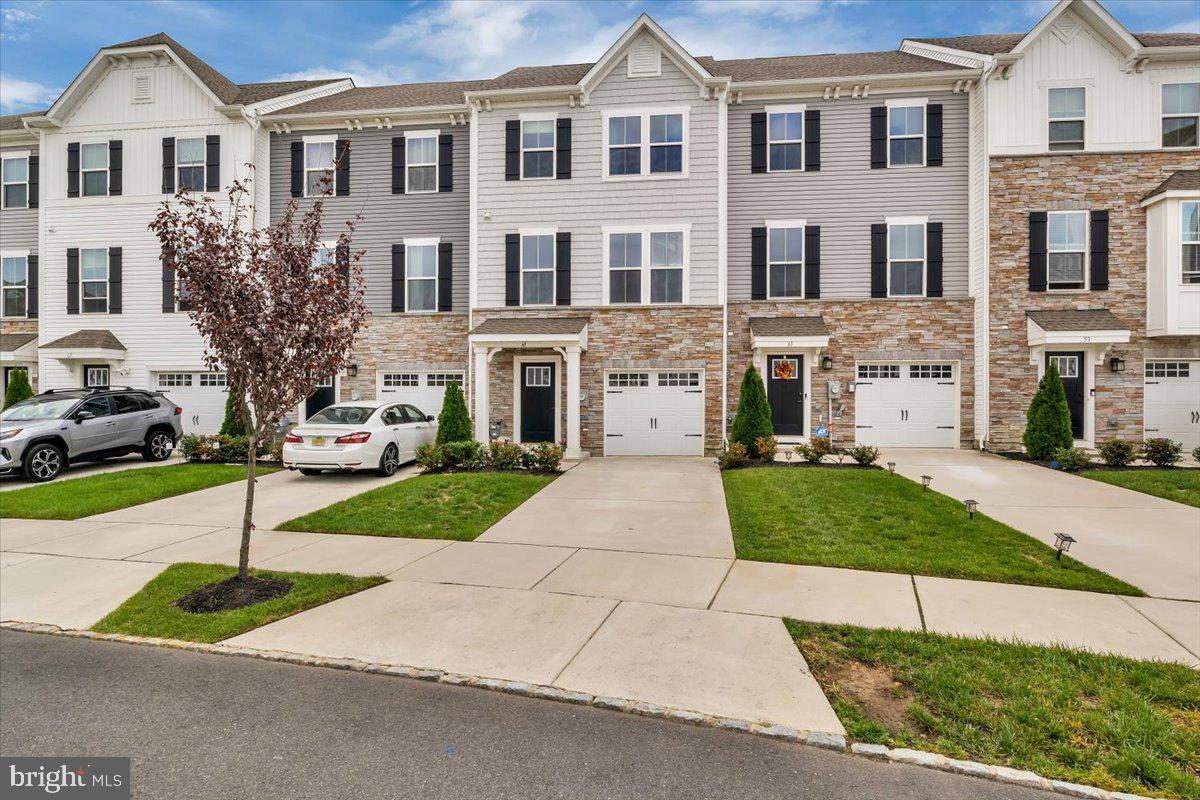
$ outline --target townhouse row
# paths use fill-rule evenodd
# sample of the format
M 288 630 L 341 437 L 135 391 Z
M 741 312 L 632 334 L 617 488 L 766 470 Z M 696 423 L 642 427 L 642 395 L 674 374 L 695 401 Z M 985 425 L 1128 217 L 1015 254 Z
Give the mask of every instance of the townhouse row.
M 203 345 L 187 320 L 186 297 L 146 227 L 161 202 L 180 188 L 215 194 L 253 167 L 254 220 L 263 225 L 327 187 L 330 223 L 358 213 L 368 319 L 346 372 L 329 377 L 295 412 L 299 419 L 336 400 L 389 397 L 435 413 L 450 380 L 466 386 L 478 437 L 563 442 L 571 455 L 700 455 L 721 448 L 748 364 L 763 374 L 776 433 L 784 442 L 827 433 L 838 444 L 1019 449 L 1026 408 L 1046 364 L 1056 363 L 1066 388 L 1079 442 L 1161 435 L 1200 445 L 1200 34 L 1132 34 L 1093 0 L 1063 0 L 1029 32 L 1007 35 L 905 40 L 897 51 L 721 61 L 688 53 L 651 19 L 641 16 L 596 63 L 519 68 L 489 80 L 364 87 L 342 80 L 236 85 L 164 33 L 102 49 L 47 112 L 1 118 L 3 305 L 0 358 L 6 373 L 27 368 L 42 388 L 113 383 L 162 389 L 183 406 L 188 431 L 215 431 L 224 412 L 225 378 L 202 367 Z

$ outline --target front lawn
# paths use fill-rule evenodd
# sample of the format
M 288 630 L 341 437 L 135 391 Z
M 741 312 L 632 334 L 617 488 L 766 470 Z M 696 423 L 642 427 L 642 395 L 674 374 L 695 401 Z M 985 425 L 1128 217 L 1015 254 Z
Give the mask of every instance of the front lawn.
M 420 475 L 364 493 L 277 526 L 281 530 L 421 538 L 436 538 L 469 541 L 474 539 L 554 479 L 553 475 L 506 472 L 470 472 L 462 473 Z
M 246 479 L 246 469 L 243 464 L 184 464 L 130 469 L 35 485 L 0 493 L 0 517 L 71 520 L 124 508 Z M 278 471 L 276 467 L 260 467 L 256 468 L 259 476 Z
M 1200 799 L 1200 681 L 1189 667 L 1051 648 L 897 631 L 785 621 L 852 740 L 932 751 L 951 757 L 1032 770 L 1046 777 L 1132 793 Z
M 1079 473 L 1084 477 L 1200 508 L 1200 469 L 1170 467 L 1168 468 L 1145 468 L 1122 470 L 1090 469 Z
M 225 580 L 236 574 L 236 567 L 215 564 L 177 563 L 169 567 L 92 628 L 99 632 L 158 637 L 210 643 L 222 640 L 336 599 L 387 582 L 383 576 L 357 577 L 334 573 L 323 574 L 250 570 L 253 576 L 290 580 L 293 585 L 285 596 L 237 609 L 208 613 L 190 613 L 173 606 L 173 602 L 209 584 Z
M 978 512 L 970 521 L 962 503 L 884 470 L 825 467 L 767 467 L 726 471 L 722 473 L 737 558 L 741 559 L 881 571 L 1139 595 L 1141 590 L 1065 556 L 1057 562 L 1052 548 Z

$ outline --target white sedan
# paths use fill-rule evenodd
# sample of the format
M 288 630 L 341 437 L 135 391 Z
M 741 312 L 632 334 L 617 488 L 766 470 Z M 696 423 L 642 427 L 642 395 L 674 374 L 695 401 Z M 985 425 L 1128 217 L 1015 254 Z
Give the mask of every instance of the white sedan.
M 412 405 L 376 400 L 334 404 L 318 412 L 285 436 L 282 454 L 283 465 L 288 469 L 298 469 L 303 475 L 314 475 L 324 470 L 353 470 L 370 469 L 385 477 L 394 474 L 401 464 L 414 459 L 416 450 L 421 444 L 434 442 L 437 426 L 434 416 L 425 414 Z

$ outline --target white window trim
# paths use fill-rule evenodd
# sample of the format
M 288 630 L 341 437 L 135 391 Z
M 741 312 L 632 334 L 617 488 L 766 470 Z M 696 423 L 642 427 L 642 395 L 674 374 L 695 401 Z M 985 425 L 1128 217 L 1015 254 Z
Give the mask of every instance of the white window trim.
M 907 217 L 889 217 L 884 219 L 887 225 L 886 260 L 887 266 L 887 297 L 899 299 L 918 299 L 927 297 L 928 279 L 928 216 L 911 216 Z M 891 257 L 891 238 L 893 226 L 920 225 L 924 229 L 923 237 L 922 280 L 921 291 L 920 295 L 906 294 L 893 294 L 891 284 L 891 268 L 893 261 Z
M 440 243 L 440 237 L 427 237 L 423 238 L 403 238 L 405 248 L 404 279 L 404 305 L 405 313 L 412 314 L 435 314 L 438 310 L 437 293 L 438 281 L 440 274 L 440 265 L 438 261 L 437 247 Z M 434 249 L 435 274 L 432 279 L 428 278 L 412 279 L 425 281 L 432 280 L 435 285 L 433 309 L 408 309 L 408 284 L 410 279 L 408 273 L 408 256 L 410 247 L 426 247 L 431 245 Z
M 690 247 L 691 223 L 660 223 L 648 225 L 619 225 L 602 227 L 603 305 L 620 307 L 655 306 L 653 307 L 687 305 L 690 301 Z M 681 300 L 677 302 L 654 302 L 650 301 L 650 254 L 651 250 L 650 237 L 651 233 L 682 233 L 682 285 Z M 609 254 L 610 250 L 610 234 L 622 234 L 625 233 L 638 233 L 642 235 L 641 243 L 642 251 L 641 266 L 640 299 L 637 303 L 627 302 L 615 303 L 611 301 Z
M 5 250 L 0 252 L 0 259 L 21 258 L 25 259 L 25 279 L 23 287 L 20 287 L 24 293 L 25 301 L 25 314 L 18 316 L 10 316 L 3 313 L 3 301 L 2 294 L 0 294 L 0 316 L 6 319 L 28 319 L 29 271 L 28 259 L 31 253 L 31 250 Z M 19 287 L 2 286 L 0 291 L 5 291 Z
M 666 105 L 662 106 L 604 110 L 602 114 L 602 181 L 670 180 L 688 178 L 689 172 L 690 146 L 689 148 L 690 126 L 689 118 L 690 106 Z M 650 143 L 649 116 L 663 114 L 682 114 L 681 171 L 669 173 L 650 173 Z M 637 174 L 623 175 L 609 175 L 610 158 L 609 131 L 609 120 L 613 117 L 628 117 L 641 116 L 640 160 L 641 172 Z
M 926 166 L 928 154 L 927 139 L 928 134 L 927 119 L 923 113 L 922 132 L 920 136 L 922 157 L 920 164 L 894 164 L 891 160 L 891 140 L 896 139 L 914 139 L 919 137 L 912 135 L 899 135 L 893 136 L 890 131 L 890 113 L 893 108 L 906 107 L 918 107 L 925 109 L 929 102 L 927 97 L 920 98 L 895 98 L 886 100 L 885 105 L 887 112 L 886 120 L 887 130 L 886 148 L 887 152 L 887 168 L 920 167 Z
M 557 178 L 557 124 L 558 114 L 554 112 L 527 112 L 519 115 L 520 147 L 520 180 L 536 181 L 553 180 Z M 540 122 L 547 121 L 552 122 L 552 145 L 548 148 L 552 157 L 552 165 L 551 174 L 547 176 L 527 177 L 524 172 L 525 159 L 524 155 L 527 150 L 524 145 L 523 127 L 525 122 Z M 545 152 L 547 148 L 531 148 L 528 152 Z
M 1183 280 L 1185 272 L 1184 247 L 1188 245 L 1200 246 L 1200 239 L 1190 240 L 1186 238 L 1187 232 L 1184 226 L 1185 214 L 1185 206 L 1192 203 L 1200 208 L 1200 197 L 1193 199 L 1184 199 L 1178 204 L 1180 225 L 1180 237 L 1179 252 L 1180 262 L 1179 277 L 1180 285 L 1189 289 L 1195 289 L 1200 288 L 1200 281 L 1189 283 Z
M 765 106 L 767 131 L 767 172 L 805 172 L 805 159 L 804 148 L 807 131 L 807 127 L 804 115 L 806 108 L 806 104 L 790 104 L 792 105 Z M 788 139 L 772 141 L 770 133 L 771 114 L 786 114 L 788 113 L 799 113 L 801 117 L 801 138 L 797 140 Z M 800 144 L 801 150 L 800 168 L 796 169 L 785 169 L 775 170 L 771 168 L 771 162 L 770 153 L 772 144 Z
M 80 141 L 80 164 L 79 187 L 79 198 L 94 197 L 105 197 L 110 195 L 111 175 L 110 177 L 111 158 L 110 143 L 108 139 L 101 141 Z M 104 145 L 105 159 L 105 166 L 103 170 L 97 169 L 84 169 L 83 164 L 83 149 L 89 145 L 100 145 Z M 103 194 L 93 195 L 85 194 L 85 174 L 104 171 L 105 177 Z
M 1090 266 L 1089 262 L 1090 244 L 1090 211 L 1075 209 L 1069 210 L 1047 211 L 1046 246 L 1047 261 L 1046 266 L 1046 291 L 1056 293 L 1082 293 L 1090 291 Z M 1083 286 L 1079 288 L 1051 288 L 1049 272 L 1049 259 L 1051 252 L 1079 252 L 1074 250 L 1051 251 L 1049 218 L 1053 215 L 1082 214 L 1084 218 L 1083 267 Z
M 767 229 L 767 298 L 786 301 L 804 300 L 806 256 L 806 233 L 807 221 L 802 220 L 765 220 L 764 224 Z M 770 277 L 771 272 L 770 245 L 770 235 L 772 229 L 794 229 L 801 228 L 801 257 L 800 261 L 801 271 L 801 293 L 797 296 L 772 295 Z M 779 263 L 797 263 L 791 261 Z
M 175 135 L 175 185 L 177 190 L 181 187 L 179 155 L 180 154 L 179 141 L 199 139 L 203 146 L 202 150 L 203 156 L 200 165 L 181 165 L 187 167 L 200 167 L 204 176 L 203 185 L 207 186 L 207 138 L 205 133 L 190 132 Z M 202 192 L 206 190 L 202 188 L 198 190 L 190 190 L 193 191 Z
M 518 264 L 519 280 L 519 306 L 531 308 L 547 308 L 556 306 L 557 288 L 557 228 L 530 228 L 518 230 L 519 242 Z M 552 285 L 551 298 L 548 303 L 529 304 L 524 301 L 524 279 L 527 271 L 523 266 L 524 238 L 533 236 L 550 236 L 552 244 L 551 252 L 552 256 L 552 261 L 550 269 L 528 270 L 530 272 L 542 272 L 549 271 L 552 276 Z
M 1170 85 L 1189 85 L 1197 82 L 1189 81 L 1179 81 L 1167 80 L 1158 83 L 1158 100 L 1160 123 L 1158 133 L 1158 144 L 1162 149 L 1174 151 L 1191 149 L 1195 146 L 1166 146 L 1162 144 L 1162 121 L 1166 119 L 1179 118 L 1197 118 L 1198 133 L 1200 131 L 1200 112 L 1174 113 L 1167 113 L 1163 108 L 1162 104 L 1164 87 Z
M 440 184 L 439 151 L 438 143 L 441 129 L 427 129 L 423 130 L 413 130 L 405 131 L 405 194 L 415 194 L 438 193 Z M 432 163 L 411 164 L 409 158 L 411 151 L 408 145 L 409 141 L 415 139 L 427 139 L 432 138 L 434 142 L 434 154 Z M 410 170 L 413 166 L 422 167 L 434 166 L 433 189 L 416 191 L 411 188 L 410 177 Z
M 1091 125 L 1088 119 L 1092 104 L 1090 96 L 1094 88 L 1092 81 L 1078 80 L 1064 80 L 1060 81 L 1045 81 L 1038 84 L 1041 89 L 1042 117 L 1045 123 L 1043 128 L 1045 153 L 1079 153 L 1089 150 Z M 1049 106 L 1049 93 L 1050 89 L 1084 89 L 1084 117 L 1059 118 L 1051 120 Z M 1083 121 L 1083 141 L 1080 149 L 1072 150 L 1051 150 L 1050 144 L 1050 125 L 1053 122 Z M 1161 145 L 1161 122 L 1158 139 Z M 1161 105 L 1161 90 L 1158 97 Z
M 0 209 L 29 209 L 29 160 L 32 155 L 32 151 L 23 151 L 7 152 L 0 155 L 0 181 L 2 185 L 0 189 Z M 26 179 L 22 182 L 12 181 L 14 182 L 3 181 L 2 174 L 3 161 L 18 160 L 26 160 Z M 26 189 L 26 203 L 22 206 L 8 206 L 4 199 L 3 187 L 24 185 Z
M 337 134 L 332 135 L 316 135 L 303 137 L 304 197 L 328 197 L 333 196 L 336 190 L 333 184 L 336 179 L 337 154 L 336 150 Z M 321 168 L 309 168 L 307 160 L 308 144 L 323 144 L 331 142 L 334 146 L 334 167 L 332 171 L 330 189 L 329 193 L 324 195 L 309 194 L 308 187 L 308 176 L 310 172 L 319 172 L 328 171 Z
M 110 313 L 111 293 L 111 262 L 110 247 L 106 245 L 79 245 L 79 314 L 84 315 L 106 315 Z M 85 298 L 83 288 L 85 283 L 97 283 L 101 281 L 88 281 L 83 278 L 83 253 L 87 250 L 103 250 L 105 253 L 106 277 L 104 281 L 105 287 L 105 311 L 84 311 Z

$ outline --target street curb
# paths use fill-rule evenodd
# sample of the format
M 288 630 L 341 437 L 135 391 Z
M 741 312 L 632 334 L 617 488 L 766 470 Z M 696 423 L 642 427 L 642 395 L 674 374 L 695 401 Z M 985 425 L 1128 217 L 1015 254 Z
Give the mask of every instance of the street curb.
M 731 730 L 844 753 L 848 755 L 966 775 L 1087 800 L 1151 800 L 1143 796 L 1105 790 L 1090 786 L 1046 778 L 1033 772 L 957 759 L 925 751 L 856 742 L 850 743 L 841 735 L 800 730 L 789 726 L 717 716 L 630 699 L 603 696 L 526 682 L 465 675 L 438 670 L 363 661 L 355 658 L 329 658 L 292 652 L 129 635 L 60 628 L 51 624 L 2 621 L 0 628 L 30 633 L 65 636 L 175 649 L 408 678 L 459 686 L 466 686 L 671 720 L 699 726 Z

